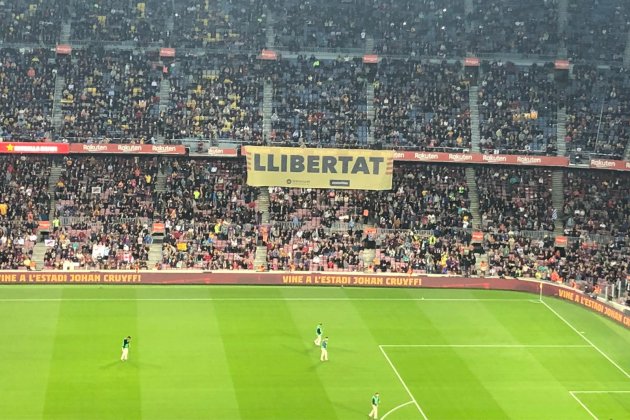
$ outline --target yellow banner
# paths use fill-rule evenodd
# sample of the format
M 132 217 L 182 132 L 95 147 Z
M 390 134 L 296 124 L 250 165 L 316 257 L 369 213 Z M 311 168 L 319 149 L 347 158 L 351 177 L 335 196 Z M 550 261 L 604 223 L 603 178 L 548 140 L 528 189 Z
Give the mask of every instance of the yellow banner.
M 247 158 L 247 184 L 251 186 L 274 186 L 298 188 L 351 189 L 374 190 L 388 190 L 392 188 L 392 179 L 394 156 L 394 151 L 384 151 L 339 149 L 273 147 L 245 146 L 243 152 Z

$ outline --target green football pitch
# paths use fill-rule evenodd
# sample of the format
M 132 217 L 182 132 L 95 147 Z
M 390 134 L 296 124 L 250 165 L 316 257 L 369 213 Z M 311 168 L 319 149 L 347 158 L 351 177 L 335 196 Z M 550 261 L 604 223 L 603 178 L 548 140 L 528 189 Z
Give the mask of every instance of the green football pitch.
M 630 331 L 571 303 L 514 292 L 462 290 L 255 287 L 137 286 L 4 286 L 0 288 L 0 419 L 105 419 L 367 419 L 372 393 L 381 392 L 380 419 L 630 419 Z M 329 341 L 329 362 L 319 362 L 320 350 L 313 344 L 317 322 L 322 322 Z M 120 361 L 122 338 L 128 335 L 133 337 L 127 363 Z

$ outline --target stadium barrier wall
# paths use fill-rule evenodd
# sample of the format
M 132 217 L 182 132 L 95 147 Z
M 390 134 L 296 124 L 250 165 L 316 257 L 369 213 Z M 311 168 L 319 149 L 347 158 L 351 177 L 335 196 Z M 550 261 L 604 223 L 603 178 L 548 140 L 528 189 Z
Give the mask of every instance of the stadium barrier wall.
M 271 285 L 302 286 L 335 286 L 401 288 L 437 288 L 476 289 L 518 291 L 554 297 L 572 302 L 602 315 L 630 329 L 630 315 L 606 302 L 594 299 L 578 290 L 563 285 L 527 279 L 505 278 L 473 278 L 450 276 L 428 276 L 384 274 L 298 272 L 237 272 L 231 271 L 213 272 L 191 271 L 42 271 L 38 272 L 22 271 L 0 271 L 0 284 L 112 284 L 116 285 L 133 284 L 160 285 Z

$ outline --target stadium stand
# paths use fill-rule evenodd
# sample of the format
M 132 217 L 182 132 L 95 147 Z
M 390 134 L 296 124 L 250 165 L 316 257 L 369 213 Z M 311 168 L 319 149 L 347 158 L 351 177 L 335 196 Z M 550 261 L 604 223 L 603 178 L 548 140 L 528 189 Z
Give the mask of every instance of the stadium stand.
M 190 138 L 237 141 L 246 144 L 262 142 L 262 114 L 260 107 L 262 100 L 262 69 L 253 56 L 220 56 L 187 57 L 171 66 L 169 77 L 171 86 L 170 99 L 170 106 L 160 122 L 164 136 L 169 142 L 175 142 L 179 139 Z
M 375 105 L 377 109 L 374 127 L 375 137 L 388 147 L 427 150 L 457 150 L 470 149 L 471 142 L 468 82 L 464 79 L 459 65 L 443 63 L 439 65 L 412 61 L 397 61 L 380 62 L 375 84 Z
M 611 168 L 630 157 L 629 17 L 624 3 L 617 1 L 543 1 L 536 7 L 517 1 L 344 0 L 340 2 L 227 0 L 190 2 L 101 0 L 77 2 L 9 0 L 0 3 L 0 143 L 57 141 L 69 143 L 204 144 L 209 147 L 256 145 L 394 149 L 398 151 L 456 154 L 519 155 L 531 166 L 540 158 L 570 158 L 573 165 L 593 164 L 593 158 L 605 159 L 602 167 Z M 253 269 L 258 248 L 265 248 L 267 269 L 405 272 L 535 277 L 604 285 L 623 281 L 628 273 L 629 186 L 627 173 L 581 169 L 477 165 L 396 163 L 391 191 L 315 190 L 276 187 L 260 190 L 247 186 L 242 160 L 125 156 L 67 156 L 63 158 L 1 156 L 0 268 L 32 268 L 34 247 L 45 242 L 44 266 L 53 269 L 81 268 L 94 269 L 149 268 Z M 570 58 L 571 64 L 564 81 L 552 64 L 555 58 Z M 279 59 L 268 63 L 257 57 L 263 47 L 275 49 Z M 467 55 L 482 59 L 478 73 L 462 66 Z M 164 238 L 152 235 L 153 222 L 164 222 Z M 363 54 L 379 54 L 379 64 L 365 65 Z M 39 221 L 53 223 L 49 233 L 38 233 Z M 70 44 L 72 51 L 54 53 L 56 44 Z M 553 240 L 562 233 L 569 238 L 565 248 Z M 482 241 L 472 241 L 473 229 L 483 232 Z M 174 57 L 161 55 L 162 47 L 171 47 Z M 269 211 L 262 203 L 269 193 Z M 158 247 L 158 259 L 149 256 Z

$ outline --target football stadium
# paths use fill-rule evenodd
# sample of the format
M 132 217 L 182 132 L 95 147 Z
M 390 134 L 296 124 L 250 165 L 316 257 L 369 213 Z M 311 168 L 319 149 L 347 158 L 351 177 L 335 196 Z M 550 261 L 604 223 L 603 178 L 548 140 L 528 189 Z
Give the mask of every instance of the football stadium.
M 450 419 L 630 420 L 630 20 L 630 9 L 624 0 L 133 0 L 5 0 L 0 2 L 0 178 L 0 419 L 219 419 Z

